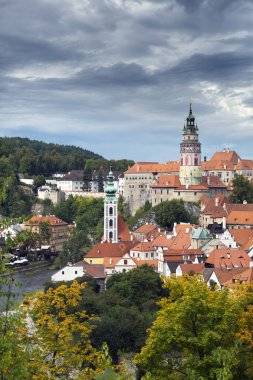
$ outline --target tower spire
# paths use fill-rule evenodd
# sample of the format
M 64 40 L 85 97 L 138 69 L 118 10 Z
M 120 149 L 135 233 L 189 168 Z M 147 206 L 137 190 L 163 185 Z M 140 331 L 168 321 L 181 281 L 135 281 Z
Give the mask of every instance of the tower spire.
M 104 239 L 109 242 L 116 243 L 118 242 L 118 211 L 117 202 L 118 204 L 116 193 L 116 188 L 114 184 L 114 177 L 111 166 L 110 164 L 110 169 L 109 173 L 107 177 L 107 185 L 105 188 L 104 211 Z

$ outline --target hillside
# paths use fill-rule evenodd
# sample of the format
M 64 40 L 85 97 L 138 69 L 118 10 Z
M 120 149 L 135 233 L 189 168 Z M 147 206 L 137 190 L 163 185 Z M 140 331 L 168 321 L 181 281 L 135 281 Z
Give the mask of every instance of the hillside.
M 26 176 L 31 176 L 40 175 L 49 176 L 56 172 L 66 172 L 72 170 L 81 170 L 87 168 L 91 169 L 109 168 L 109 161 L 104 158 L 100 155 L 79 147 L 74 146 L 62 145 L 50 143 L 18 137 L 0 137 L 0 175 L 5 177 L 17 173 L 22 173 Z M 120 160 L 116 161 L 113 161 L 114 170 L 125 170 L 129 164 L 132 164 L 132 161 L 124 160 Z

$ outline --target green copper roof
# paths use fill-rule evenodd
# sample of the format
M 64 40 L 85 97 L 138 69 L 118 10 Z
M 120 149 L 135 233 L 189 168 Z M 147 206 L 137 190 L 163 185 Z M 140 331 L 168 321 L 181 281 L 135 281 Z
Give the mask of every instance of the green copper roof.
M 193 235 L 192 233 L 192 238 L 195 239 L 211 239 L 211 236 L 208 231 L 201 227 L 200 227 L 196 229 L 195 228 Z
M 107 184 L 105 190 L 106 195 L 105 199 L 108 200 L 112 200 L 116 199 L 116 187 L 114 185 L 114 178 L 113 173 L 111 169 L 111 167 L 108 175 L 107 178 L 108 179 Z

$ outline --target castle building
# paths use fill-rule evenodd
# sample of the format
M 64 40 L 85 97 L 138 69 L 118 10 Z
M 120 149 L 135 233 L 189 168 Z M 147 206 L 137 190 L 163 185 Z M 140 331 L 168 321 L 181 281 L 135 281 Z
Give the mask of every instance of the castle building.
M 168 162 L 165 164 L 160 164 L 156 162 L 135 163 L 130 169 L 125 172 L 125 180 L 124 195 L 130 211 L 132 214 L 147 201 L 151 202 L 153 207 L 163 201 L 174 199 L 183 199 L 184 201 L 197 202 L 204 195 L 209 199 L 216 194 L 222 194 L 227 195 L 227 185 L 222 182 L 218 176 L 208 174 L 202 176 L 201 149 L 201 144 L 198 137 L 198 128 L 195 122 L 195 118 L 192 112 L 192 105 L 190 104 L 189 112 L 183 129 L 182 138 L 180 145 L 180 161 Z
M 105 189 L 104 210 L 104 240 L 108 242 L 114 243 L 118 243 L 118 202 L 116 194 L 116 188 L 114 184 L 114 177 L 112 171 L 110 170 L 108 177 L 107 185 Z
M 182 141 L 180 145 L 180 181 L 181 185 L 201 185 L 201 145 L 198 139 L 198 128 L 195 124 L 195 118 L 192 113 L 192 108 L 190 103 L 190 109 L 188 117 L 186 119 L 186 124 L 183 129 L 183 137 Z

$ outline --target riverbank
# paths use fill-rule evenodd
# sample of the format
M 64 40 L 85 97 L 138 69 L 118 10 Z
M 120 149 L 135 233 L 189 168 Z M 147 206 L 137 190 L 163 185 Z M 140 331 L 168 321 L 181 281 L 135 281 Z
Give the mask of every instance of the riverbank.
M 13 298 L 14 302 L 22 300 L 27 294 L 33 293 L 39 290 L 44 288 L 44 284 L 49 281 L 51 281 L 51 276 L 57 271 L 50 269 L 52 262 L 44 261 L 37 262 L 31 262 L 28 266 L 24 267 L 16 268 L 12 272 L 12 278 L 14 279 L 12 288 L 12 292 L 16 294 Z M 0 306 L 4 305 L 5 301 L 4 297 L 0 297 Z

